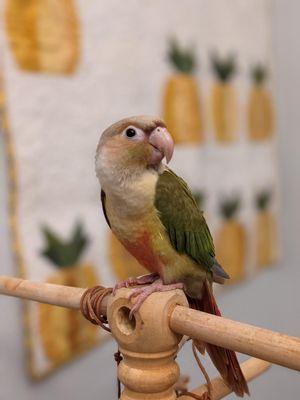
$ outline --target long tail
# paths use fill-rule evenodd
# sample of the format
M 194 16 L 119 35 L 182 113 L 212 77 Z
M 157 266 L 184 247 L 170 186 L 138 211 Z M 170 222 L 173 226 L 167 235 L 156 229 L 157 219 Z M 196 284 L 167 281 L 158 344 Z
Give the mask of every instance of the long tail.
M 234 351 L 230 350 L 214 345 L 205 342 L 205 347 L 215 366 L 223 378 L 234 392 L 239 396 L 243 397 L 245 393 L 249 395 L 249 391 L 248 386 Z M 201 300 L 190 298 L 188 297 L 190 307 L 202 311 L 219 316 L 221 315 L 212 292 L 210 285 L 206 280 L 203 286 L 203 294 Z

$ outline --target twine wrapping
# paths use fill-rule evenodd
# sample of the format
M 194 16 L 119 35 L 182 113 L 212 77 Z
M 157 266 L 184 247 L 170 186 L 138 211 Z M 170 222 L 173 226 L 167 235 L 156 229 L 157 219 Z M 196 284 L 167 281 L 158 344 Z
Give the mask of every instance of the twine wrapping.
M 178 397 L 179 398 L 184 395 L 192 398 L 196 400 L 210 400 L 213 398 L 211 397 L 212 391 L 212 385 L 209 377 L 202 363 L 201 362 L 199 357 L 197 353 L 197 348 L 194 342 L 193 340 L 192 344 L 192 348 L 194 357 L 207 383 L 207 391 L 201 395 L 198 395 L 192 392 L 186 391 L 181 392 Z
M 80 305 L 80 309 L 83 316 L 88 320 L 94 324 L 99 326 L 107 332 L 112 332 L 108 326 L 107 317 L 101 313 L 101 304 L 105 296 L 113 292 L 113 288 L 107 288 L 100 286 L 96 286 L 86 290 L 83 294 L 81 298 Z

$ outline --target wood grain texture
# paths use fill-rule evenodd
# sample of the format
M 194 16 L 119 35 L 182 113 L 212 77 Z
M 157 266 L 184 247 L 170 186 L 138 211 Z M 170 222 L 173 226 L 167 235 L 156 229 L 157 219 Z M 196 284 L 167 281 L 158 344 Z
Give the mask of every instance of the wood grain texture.
M 11 296 L 40 302 L 69 308 L 78 309 L 80 305 L 80 299 L 85 290 L 85 289 L 60 285 L 47 283 L 35 282 L 18 278 L 10 277 L 0 276 L 0 293 Z
M 194 339 L 197 339 L 265 360 L 282 366 L 300 371 L 300 339 L 298 338 L 275 332 L 266 329 L 235 321 L 198 311 L 179 306 L 176 306 L 170 318 L 170 326 L 172 330 L 180 334 L 186 335 Z

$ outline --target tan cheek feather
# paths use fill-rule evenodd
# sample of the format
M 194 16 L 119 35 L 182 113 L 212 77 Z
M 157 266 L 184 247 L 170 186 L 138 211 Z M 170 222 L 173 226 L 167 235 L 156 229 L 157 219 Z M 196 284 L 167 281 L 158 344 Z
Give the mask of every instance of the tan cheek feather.
M 111 156 L 113 161 L 117 160 L 120 166 L 122 164 L 122 168 L 127 167 L 141 166 L 145 166 L 150 155 L 150 149 L 146 141 L 141 142 L 135 141 L 131 141 L 119 135 L 112 138 L 106 145 L 107 149 L 107 155 Z

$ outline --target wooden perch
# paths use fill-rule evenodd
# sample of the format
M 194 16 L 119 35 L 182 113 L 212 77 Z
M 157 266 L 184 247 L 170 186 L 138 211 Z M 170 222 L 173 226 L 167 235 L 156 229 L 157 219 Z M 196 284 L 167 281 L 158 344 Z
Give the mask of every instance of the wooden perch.
M 174 332 L 224 347 L 286 367 L 300 371 L 300 339 L 261 328 L 194 310 L 181 306 L 175 306 L 170 316 L 169 322 L 171 330 Z M 16 278 L 0 276 L 0 293 L 8 295 L 71 308 L 79 308 L 80 300 L 83 293 L 84 289 L 28 281 Z M 103 314 L 105 314 L 107 301 L 103 301 Z
M 285 367 L 300 371 L 300 339 L 265 329 L 198 311 L 178 306 L 176 306 L 170 318 L 170 328 L 174 331 L 181 334 L 230 349 L 235 351 L 253 356 Z
M 40 282 L 36 282 L 14 277 L 0 276 L 0 294 L 2 294 L 15 297 L 59 306 L 74 309 L 80 309 L 80 301 L 82 296 L 86 289 L 84 288 L 80 288 Z M 106 314 L 107 299 L 104 299 L 102 303 L 102 310 L 103 314 Z
M 79 309 L 81 296 L 84 294 L 85 289 L 60 285 L 45 283 L 31 281 L 12 277 L 0 276 L 0 293 L 10 296 L 31 300 L 63 307 L 74 309 Z
M 251 358 L 241 364 L 241 367 L 245 377 L 248 382 L 259 376 L 269 368 L 271 364 L 265 361 L 254 358 Z M 212 396 L 211 400 L 217 400 L 221 399 L 226 396 L 232 392 L 230 388 L 226 385 L 223 379 L 219 376 L 211 380 L 212 388 Z M 199 387 L 192 390 L 191 392 L 201 397 L 207 390 L 207 385 L 203 385 Z M 191 400 L 191 397 L 187 395 L 180 396 L 180 400 Z

